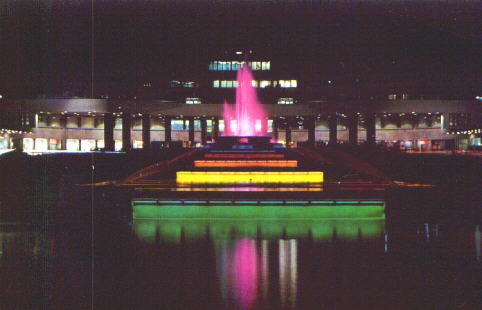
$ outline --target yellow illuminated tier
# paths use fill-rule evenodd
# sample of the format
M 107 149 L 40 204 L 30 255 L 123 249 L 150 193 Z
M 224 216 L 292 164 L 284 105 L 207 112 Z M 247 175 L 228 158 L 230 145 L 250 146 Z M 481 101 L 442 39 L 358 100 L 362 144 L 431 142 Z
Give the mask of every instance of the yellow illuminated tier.
M 251 161 L 243 160 L 195 160 L 195 167 L 297 167 L 297 160 L 249 160 Z
M 214 172 L 202 171 L 198 172 L 188 171 L 178 171 L 176 175 L 178 183 L 259 183 L 319 183 L 323 182 L 323 172 L 319 171 L 301 172 L 303 171 L 289 172 L 277 172 L 265 171 L 259 172 L 255 171 L 245 172 Z

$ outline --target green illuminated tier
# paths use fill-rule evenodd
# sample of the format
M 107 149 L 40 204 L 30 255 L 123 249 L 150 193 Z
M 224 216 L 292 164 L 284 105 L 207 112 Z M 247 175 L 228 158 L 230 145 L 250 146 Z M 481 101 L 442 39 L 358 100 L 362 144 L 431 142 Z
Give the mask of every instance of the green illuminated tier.
M 267 200 L 174 200 L 136 199 L 132 201 L 133 219 L 188 219 L 199 220 L 222 219 L 271 219 L 275 220 L 290 219 L 385 219 L 385 202 L 380 200 Z

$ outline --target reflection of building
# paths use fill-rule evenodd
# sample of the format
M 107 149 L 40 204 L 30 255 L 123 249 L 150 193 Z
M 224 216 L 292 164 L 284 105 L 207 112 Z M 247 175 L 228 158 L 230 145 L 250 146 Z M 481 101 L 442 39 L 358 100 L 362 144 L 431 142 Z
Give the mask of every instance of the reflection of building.
M 297 239 L 291 239 L 287 240 L 279 239 L 279 279 L 281 303 L 281 307 L 284 308 L 295 309 L 296 304 L 298 271 L 297 246 Z
M 16 138 L 23 138 L 23 145 L 26 150 L 46 151 L 54 150 L 86 151 L 99 149 L 116 150 L 164 145 L 175 142 L 186 145 L 203 144 L 224 131 L 223 112 L 223 100 L 233 101 L 237 67 L 245 63 L 243 54 L 237 55 L 233 53 L 203 65 L 204 71 L 169 81 L 159 97 L 140 96 L 131 100 L 101 99 L 72 99 L 0 100 L 0 149 L 12 148 Z M 269 134 L 281 141 L 313 144 L 320 141 L 332 143 L 348 142 L 353 144 L 382 142 L 405 149 L 430 150 L 477 147 L 482 145 L 481 138 L 482 119 L 480 100 L 409 100 L 407 95 L 397 96 L 393 94 L 383 99 L 359 99 L 330 96 L 322 100 L 320 96 L 311 95 L 313 86 L 298 73 L 281 70 L 267 58 L 248 60 L 254 75 L 253 83 L 267 111 Z M 144 88 L 152 88 L 152 83 L 145 83 Z
M 356 242 L 364 240 L 381 238 L 384 230 L 384 220 L 372 220 L 350 221 L 346 220 L 328 221 L 276 221 L 174 220 L 163 221 L 155 220 L 133 220 L 134 231 L 141 242 L 152 243 L 157 242 L 182 245 L 203 243 L 213 245 L 216 259 L 216 270 L 219 281 L 221 295 L 227 309 L 251 309 L 253 305 L 261 307 L 271 305 L 273 296 L 279 297 L 282 309 L 296 309 L 298 292 L 299 252 L 302 248 L 298 245 L 305 240 L 312 244 L 316 242 L 332 244 L 335 239 Z M 273 278 L 277 278 L 276 285 L 273 286 Z

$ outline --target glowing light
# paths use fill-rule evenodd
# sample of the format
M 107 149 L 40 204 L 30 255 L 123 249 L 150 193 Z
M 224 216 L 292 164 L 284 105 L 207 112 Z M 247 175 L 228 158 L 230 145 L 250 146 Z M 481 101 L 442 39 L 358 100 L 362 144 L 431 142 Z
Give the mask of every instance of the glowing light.
M 273 160 L 263 161 L 259 160 L 249 161 L 238 160 L 234 161 L 220 160 L 213 161 L 207 160 L 196 160 L 194 163 L 196 167 L 297 167 L 297 160 Z
M 260 122 L 259 131 L 256 126 L 256 120 L 261 120 L 266 119 L 266 114 L 259 101 L 257 96 L 255 87 L 253 85 L 253 79 L 251 71 L 247 65 L 243 65 L 238 69 L 237 76 L 236 101 L 235 106 L 233 107 L 225 101 L 224 104 L 224 108 L 223 117 L 225 121 L 229 125 L 224 132 L 223 135 L 250 136 L 261 136 L 266 135 L 266 129 L 263 129 Z
M 284 240 L 279 239 L 279 281 L 280 289 L 281 305 L 283 309 L 286 308 L 286 304 L 290 301 L 290 309 L 295 309 L 297 290 L 297 243 L 296 239 Z
M 205 204 L 210 203 L 235 204 L 279 204 L 277 205 L 285 204 L 289 205 L 293 204 L 300 205 L 329 205 L 336 206 L 342 204 L 346 204 L 355 205 L 359 204 L 364 205 L 366 204 L 384 206 L 385 202 L 382 200 L 317 200 L 208 200 L 210 201 L 202 200 L 196 200 L 192 199 L 188 200 L 160 200 L 154 199 L 142 198 L 140 199 L 134 199 L 132 202 L 132 206 L 143 205 L 147 204 L 151 205 L 178 204 Z
M 275 191 L 280 192 L 288 191 L 293 192 L 316 191 L 323 191 L 323 186 L 295 187 L 290 187 L 278 186 L 274 187 L 258 186 L 260 187 L 252 186 L 248 186 L 226 187 L 198 187 L 182 186 L 178 186 L 180 187 L 175 187 L 170 190 L 177 191 L 210 191 L 210 192 L 214 191 L 225 192 L 234 191 L 238 192 L 247 191 L 251 192 L 255 191 L 262 192 L 271 192 Z M 160 188 L 151 188 L 155 190 Z M 144 189 L 149 189 L 148 187 Z
M 311 238 L 318 241 L 330 241 L 335 231 L 337 238 L 344 240 L 355 240 L 361 237 L 364 239 L 374 238 L 378 238 L 383 234 L 385 221 L 381 219 L 347 220 L 326 220 L 322 219 L 300 220 L 241 220 L 237 219 L 233 220 L 204 220 L 200 219 L 190 220 L 185 219 L 171 220 L 145 219 L 134 219 L 133 224 L 134 231 L 138 238 L 144 242 L 155 242 L 160 237 L 163 241 L 175 243 L 179 243 L 181 239 L 181 231 L 186 241 L 200 240 L 206 237 L 206 227 L 209 227 L 209 233 L 213 239 L 219 238 L 225 241 L 225 237 L 234 235 L 250 238 L 261 238 L 265 240 L 277 240 L 284 235 L 289 239 L 294 238 Z
M 235 291 L 238 302 L 242 309 L 249 309 L 250 307 L 256 299 L 258 276 L 258 265 L 256 245 L 255 241 L 247 238 L 244 238 L 236 242 L 233 260 L 230 265 L 232 266 L 231 273 L 232 273 Z
M 307 219 L 312 220 L 321 218 L 324 219 L 385 219 L 385 205 L 352 204 L 324 205 L 297 205 L 293 204 L 269 205 L 263 205 L 251 203 L 241 204 L 230 203 L 205 205 L 199 204 L 179 204 L 159 203 L 155 205 L 149 204 L 137 203 L 133 202 L 132 206 L 134 219 L 226 219 L 247 219 L 251 220 L 270 219 L 277 219 L 281 220 L 292 219 Z
M 259 132 L 263 129 L 262 128 L 261 120 L 256 120 L 255 123 L 255 131 Z
M 201 184 L 212 183 L 323 183 L 323 172 L 319 171 L 312 171 L 306 172 L 302 171 L 286 172 L 256 171 L 226 171 L 178 171 L 176 174 L 177 183 L 197 183 Z
M 203 156 L 206 158 L 247 158 L 245 159 L 252 158 L 284 158 L 284 154 L 272 154 L 246 153 L 227 153 L 223 154 L 215 153 L 208 153 Z

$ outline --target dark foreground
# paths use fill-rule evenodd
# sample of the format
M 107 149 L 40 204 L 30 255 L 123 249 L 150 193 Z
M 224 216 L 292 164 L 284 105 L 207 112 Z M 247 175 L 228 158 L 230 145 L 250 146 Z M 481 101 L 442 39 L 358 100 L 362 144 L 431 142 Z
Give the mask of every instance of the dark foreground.
M 477 189 L 478 184 L 456 176 L 452 183 L 429 189 L 397 189 L 388 192 L 386 219 L 374 221 L 263 221 L 246 223 L 242 221 L 132 221 L 129 215 L 129 197 L 124 191 L 74 186 L 90 180 L 100 181 L 109 177 L 111 159 L 103 161 L 103 176 L 98 176 L 89 169 L 92 158 L 79 160 L 38 158 L 41 164 L 32 166 L 33 181 L 28 178 L 28 171 L 22 171 L 24 178 L 10 181 L 33 186 L 2 193 L 2 212 L 16 220 L 4 221 L 0 227 L 0 296 L 4 309 L 304 309 L 478 309 L 480 292 L 480 193 Z M 461 170 L 479 168 L 458 158 L 454 167 L 443 162 L 444 169 Z M 430 162 L 417 168 L 426 171 L 425 180 L 441 178 L 434 173 L 430 174 Z M 13 209 L 23 210 L 24 218 L 13 216 Z M 9 166 L 12 171 L 20 171 L 18 167 Z M 104 159 L 94 158 L 97 163 Z

